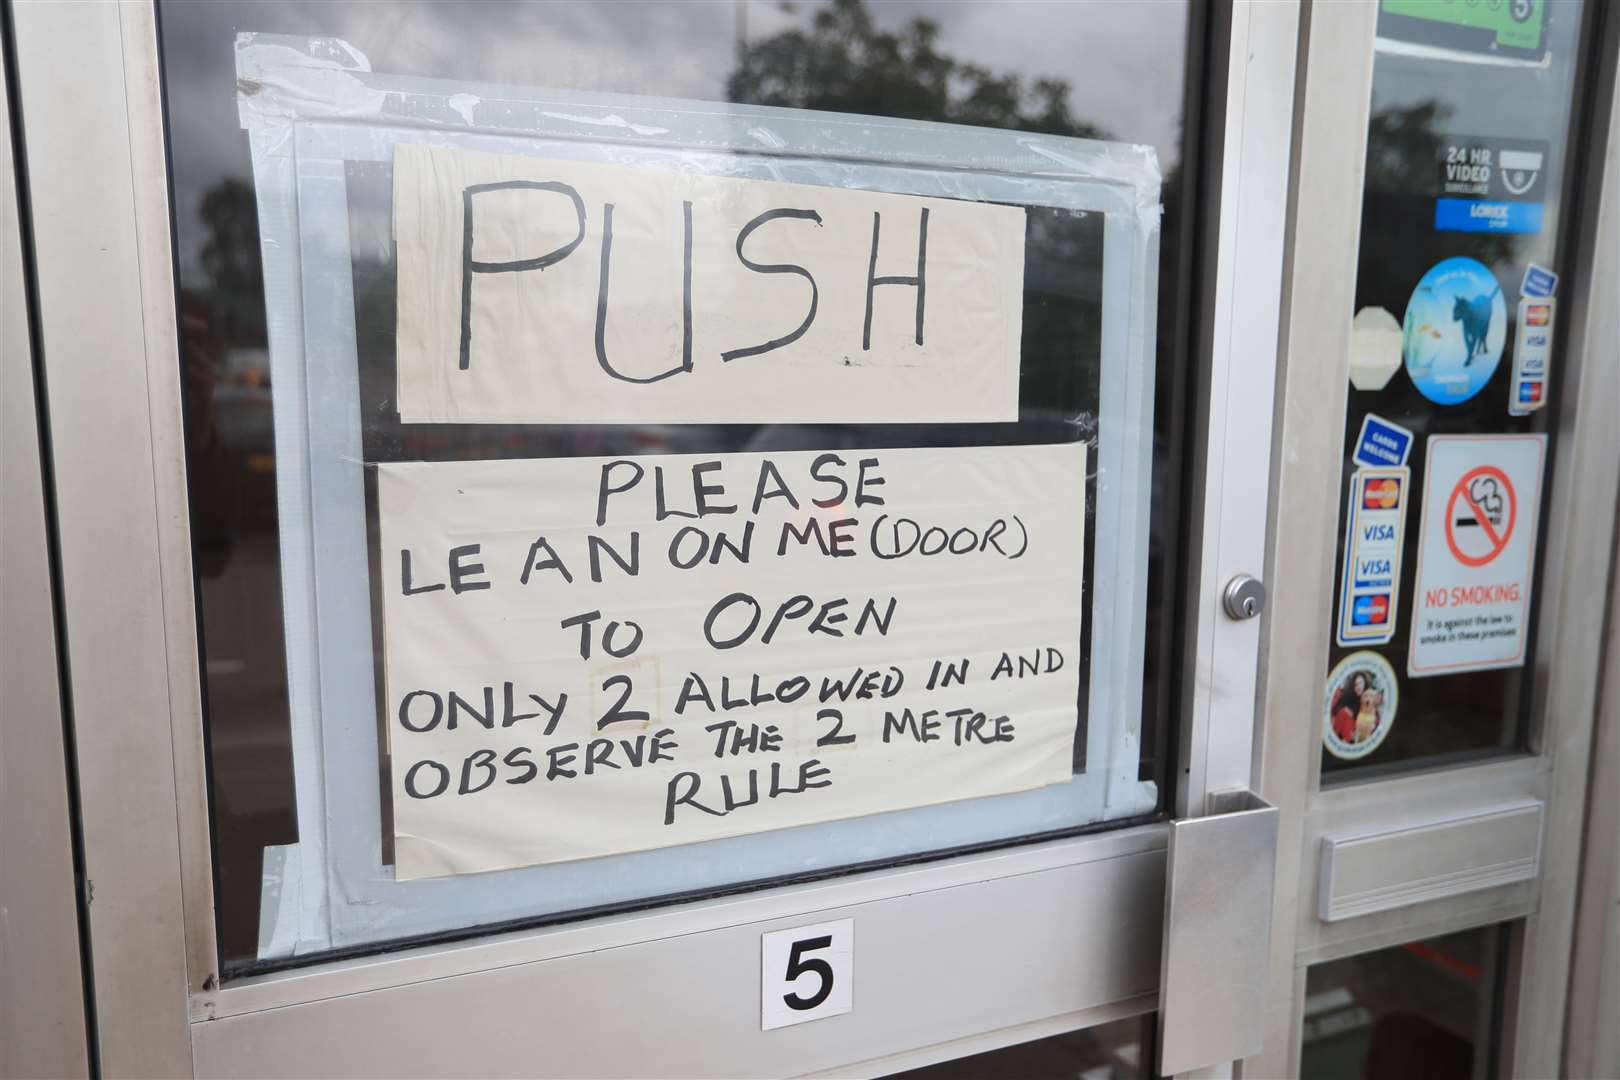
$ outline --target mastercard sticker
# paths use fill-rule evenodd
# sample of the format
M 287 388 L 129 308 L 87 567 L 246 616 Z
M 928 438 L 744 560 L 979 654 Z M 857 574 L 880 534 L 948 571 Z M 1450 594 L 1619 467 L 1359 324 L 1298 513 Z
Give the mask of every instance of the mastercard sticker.
M 1369 478 L 1362 487 L 1362 508 L 1368 510 L 1394 510 L 1399 508 L 1403 488 L 1405 481 L 1403 477 L 1392 476 L 1380 478 Z

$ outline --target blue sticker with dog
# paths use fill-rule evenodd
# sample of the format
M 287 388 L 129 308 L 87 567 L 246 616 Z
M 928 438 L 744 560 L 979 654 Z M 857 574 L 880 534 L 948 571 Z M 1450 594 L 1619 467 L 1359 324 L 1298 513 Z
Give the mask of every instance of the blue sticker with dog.
M 1408 374 L 1422 395 L 1439 405 L 1464 403 L 1480 392 L 1495 372 L 1504 350 L 1508 312 L 1500 285 L 1488 267 L 1471 258 L 1453 257 L 1437 263 L 1421 278 L 1408 303 L 1403 326 L 1403 355 Z

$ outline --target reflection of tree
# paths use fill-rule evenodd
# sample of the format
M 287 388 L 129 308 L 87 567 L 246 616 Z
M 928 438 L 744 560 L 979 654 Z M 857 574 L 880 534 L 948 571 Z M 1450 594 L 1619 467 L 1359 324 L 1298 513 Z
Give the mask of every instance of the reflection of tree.
M 1388 106 L 1372 113 L 1369 125 L 1356 307 L 1371 305 L 1383 306 L 1400 318 L 1415 284 L 1427 269 L 1448 256 L 1465 254 L 1489 266 L 1511 260 L 1515 242 L 1511 236 L 1474 233 L 1439 232 L 1435 228 L 1435 198 L 1440 195 L 1440 177 L 1445 140 L 1442 128 L 1451 116 L 1451 107 L 1433 100 L 1409 106 Z
M 1069 107 L 1070 84 L 1061 79 L 995 73 L 982 66 L 955 58 L 939 49 L 937 23 L 916 17 L 895 32 L 880 30 L 863 0 L 834 0 L 814 13 L 808 25 L 742 45 L 727 87 L 731 100 L 752 104 L 954 123 L 1076 137 L 1105 137 L 1101 129 L 1075 117 Z M 1101 235 L 1097 216 L 1036 209 L 1027 218 L 1021 402 L 1027 416 L 1033 408 L 1050 415 L 1094 412 L 1099 375 Z
M 197 214 L 209 233 L 198 251 L 199 261 L 210 277 L 209 298 L 219 318 L 221 335 L 235 344 L 261 345 L 265 342 L 263 282 L 255 199 L 252 187 L 240 179 L 226 177 L 202 196 Z
M 1073 136 L 1101 137 L 1101 130 L 1074 117 L 1068 107 L 1069 84 L 1061 79 L 1037 78 L 1027 85 L 1019 75 L 995 75 L 981 66 L 956 59 L 936 49 L 938 27 L 932 20 L 916 17 L 895 34 L 880 30 L 862 0 L 837 0 L 815 13 L 808 29 L 792 29 L 741 47 L 737 66 L 727 82 L 728 95 L 734 102 L 950 122 Z

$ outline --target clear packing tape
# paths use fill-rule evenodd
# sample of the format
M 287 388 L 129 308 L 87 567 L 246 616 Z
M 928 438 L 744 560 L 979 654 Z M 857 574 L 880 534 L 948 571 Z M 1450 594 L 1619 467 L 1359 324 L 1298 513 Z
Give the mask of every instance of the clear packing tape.
M 1145 636 L 1161 175 L 1152 147 L 941 124 L 728 104 L 473 84 L 375 73 L 362 53 L 342 40 L 241 34 L 236 45 L 239 116 L 250 140 L 261 237 L 274 408 L 282 584 L 300 842 L 267 854 L 260 955 L 265 959 L 684 893 L 1052 831 L 1150 812 L 1158 804 L 1155 784 L 1138 780 Z M 663 849 L 491 873 L 397 882 L 384 851 L 366 498 L 353 286 L 348 170 L 357 163 L 387 166 L 402 143 L 1103 214 L 1101 267 L 1076 268 L 1101 278 L 1102 314 L 1093 565 L 1087 588 L 1091 659 L 1083 770 L 1064 785 Z

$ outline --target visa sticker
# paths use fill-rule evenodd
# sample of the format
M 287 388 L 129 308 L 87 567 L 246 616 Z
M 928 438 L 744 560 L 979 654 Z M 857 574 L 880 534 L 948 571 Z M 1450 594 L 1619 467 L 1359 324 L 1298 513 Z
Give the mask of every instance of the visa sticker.
M 1546 405 L 1547 382 L 1550 377 L 1550 359 L 1554 330 L 1556 300 L 1527 297 L 1520 300 L 1508 401 L 1508 414 L 1514 416 L 1526 416 Z
M 1405 464 L 1409 455 L 1413 440 L 1413 434 L 1410 430 L 1369 412 L 1364 418 L 1352 457 L 1357 464 L 1378 467 L 1397 467 Z
M 1552 298 L 1555 294 L 1558 282 L 1558 275 L 1549 270 L 1531 262 L 1527 267 L 1520 288 L 1521 297 L 1542 298 Z
M 1363 466 L 1352 474 L 1347 509 L 1343 561 L 1340 577 L 1338 620 L 1334 639 L 1342 646 L 1388 643 L 1394 636 L 1407 501 L 1405 497 L 1410 488 L 1410 470 L 1403 465 L 1390 467 Z

